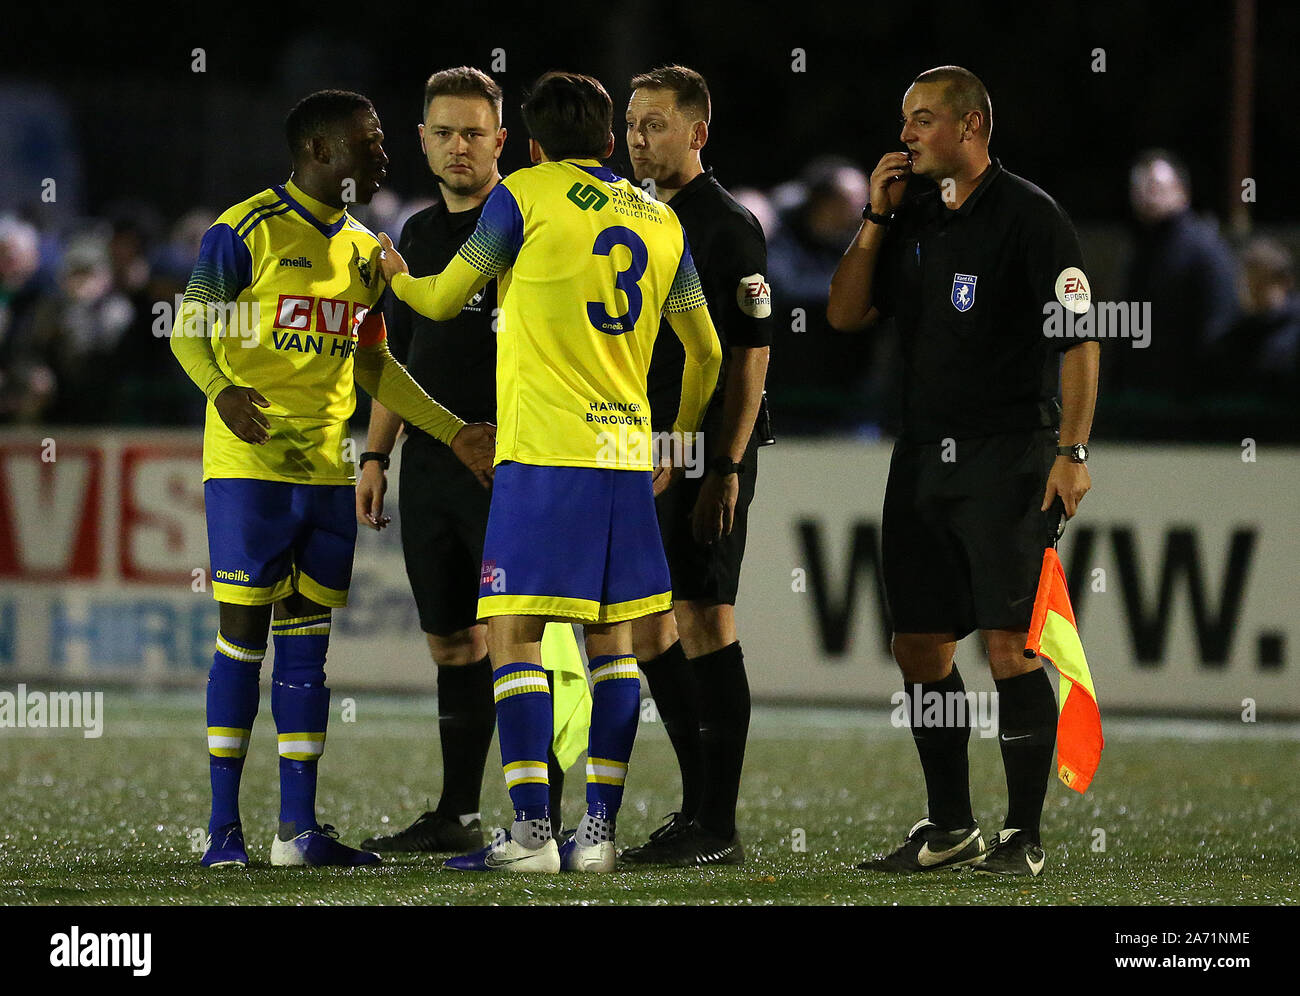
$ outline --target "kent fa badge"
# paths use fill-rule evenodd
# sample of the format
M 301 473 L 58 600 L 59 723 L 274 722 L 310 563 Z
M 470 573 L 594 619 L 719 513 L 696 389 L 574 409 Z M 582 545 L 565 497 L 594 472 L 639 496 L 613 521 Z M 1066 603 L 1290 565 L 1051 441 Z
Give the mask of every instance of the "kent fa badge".
M 974 305 L 977 276 L 973 275 L 955 273 L 951 291 L 951 302 L 958 311 L 963 313 L 969 310 Z

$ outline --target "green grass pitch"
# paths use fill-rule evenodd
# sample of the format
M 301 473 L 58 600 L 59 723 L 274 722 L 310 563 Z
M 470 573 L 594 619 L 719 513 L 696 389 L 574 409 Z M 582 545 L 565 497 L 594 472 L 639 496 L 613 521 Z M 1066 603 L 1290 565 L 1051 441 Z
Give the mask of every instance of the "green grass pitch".
M 997 880 L 963 871 L 897 878 L 854 869 L 861 858 L 893 846 L 924 810 L 919 767 L 907 732 L 888 725 L 888 708 L 820 710 L 766 707 L 755 710 L 739 814 L 749 862 L 738 869 L 621 870 L 610 876 L 465 875 L 444 871 L 433 856 L 391 859 L 378 869 L 272 869 L 267 859 L 278 807 L 273 729 L 266 701 L 254 731 L 241 802 L 252 864 L 248 870 L 204 871 L 192 846 L 192 831 L 206 824 L 208 793 L 201 693 L 156 695 L 110 690 L 102 739 L 83 739 L 79 731 L 0 731 L 0 902 L 8 904 L 902 904 L 1220 905 L 1297 903 L 1300 892 L 1295 856 L 1300 845 L 1300 725 L 1110 719 L 1102 767 L 1086 797 L 1052 784 L 1043 823 L 1049 863 L 1039 880 Z M 431 697 L 356 696 L 355 722 L 341 722 L 337 692 L 320 782 L 319 811 L 353 846 L 372 833 L 406 825 L 438 793 L 435 703 Z M 639 843 L 677 803 L 675 766 L 661 725 L 642 723 L 619 827 L 621 844 Z M 972 799 L 986 834 L 999 828 L 1006 796 L 996 742 L 974 736 L 971 743 Z M 485 777 L 484 822 L 491 827 L 509 819 L 495 745 Z M 566 825 L 574 825 L 583 808 L 581 768 L 573 768 L 566 793 Z

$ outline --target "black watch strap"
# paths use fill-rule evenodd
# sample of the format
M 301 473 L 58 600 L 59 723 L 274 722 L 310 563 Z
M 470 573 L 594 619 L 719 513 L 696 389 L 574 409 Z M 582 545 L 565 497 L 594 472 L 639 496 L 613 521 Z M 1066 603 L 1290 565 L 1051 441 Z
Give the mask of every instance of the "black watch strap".
M 1087 444 L 1081 443 L 1076 444 L 1062 445 L 1056 446 L 1056 452 L 1058 456 L 1065 456 L 1070 457 L 1072 461 L 1077 463 L 1086 464 L 1089 456 L 1089 449 Z
M 871 210 L 870 203 L 863 209 L 862 218 L 875 224 L 887 227 L 892 223 L 892 215 L 878 214 Z
M 376 460 L 380 462 L 381 469 L 385 471 L 389 469 L 390 465 L 390 455 L 375 451 L 368 451 L 362 453 L 358 459 L 357 464 L 359 469 L 363 468 L 366 463 L 371 460 Z
M 734 462 L 727 456 L 723 454 L 714 457 L 709 463 L 709 470 L 722 476 L 727 476 L 731 474 L 739 474 L 744 472 L 744 465 L 741 463 Z

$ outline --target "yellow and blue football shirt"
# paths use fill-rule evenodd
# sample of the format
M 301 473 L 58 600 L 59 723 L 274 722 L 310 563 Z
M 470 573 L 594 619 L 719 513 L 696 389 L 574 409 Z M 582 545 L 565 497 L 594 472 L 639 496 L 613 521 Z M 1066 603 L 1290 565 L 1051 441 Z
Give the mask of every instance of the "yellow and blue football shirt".
M 499 278 L 500 312 L 497 343 L 497 464 L 512 461 L 534 465 L 650 470 L 652 462 L 646 376 L 662 312 L 692 314 L 689 335 L 706 383 L 702 398 L 689 398 L 682 408 L 693 432 L 715 383 L 720 350 L 680 222 L 670 208 L 592 159 L 542 163 L 513 173 L 495 187 L 485 203 L 476 230 L 441 275 L 416 279 L 403 274 L 393 279 L 393 293 L 432 319 L 454 316 L 466 299 L 493 277 Z
M 231 384 L 257 389 L 271 404 L 263 411 L 270 425 L 270 440 L 256 446 L 238 439 L 222 421 L 211 400 L 215 393 L 202 384 L 209 396 L 203 448 L 204 478 L 237 478 L 343 486 L 354 481 L 353 464 L 344 457 L 347 421 L 355 409 L 354 359 L 361 321 L 380 296 L 383 284 L 378 265 L 379 244 L 374 235 L 345 211 L 312 199 L 291 181 L 270 188 L 226 210 L 205 234 L 196 265 L 186 289 L 174 336 L 211 335 L 217 366 Z

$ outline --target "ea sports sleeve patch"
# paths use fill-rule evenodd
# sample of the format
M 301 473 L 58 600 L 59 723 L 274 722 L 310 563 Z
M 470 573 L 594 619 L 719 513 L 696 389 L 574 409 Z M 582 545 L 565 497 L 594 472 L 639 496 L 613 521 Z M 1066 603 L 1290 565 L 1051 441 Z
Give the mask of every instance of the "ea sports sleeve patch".
M 1062 269 L 1056 278 L 1054 288 L 1056 301 L 1065 308 L 1077 314 L 1084 314 L 1091 304 L 1091 293 L 1087 277 L 1080 267 L 1071 265 Z
M 759 319 L 768 318 L 771 314 L 771 289 L 763 273 L 754 273 L 741 278 L 736 289 L 736 303 L 741 312 L 750 318 Z
M 1023 247 L 1031 292 L 1048 325 L 1061 325 L 1075 316 L 1087 314 L 1092 306 L 1091 281 L 1085 271 L 1082 253 L 1074 227 L 1062 209 L 1053 201 L 1045 197 L 1030 217 L 1026 230 L 1027 244 Z M 1067 336 L 1048 340 L 1062 351 L 1078 343 Z

